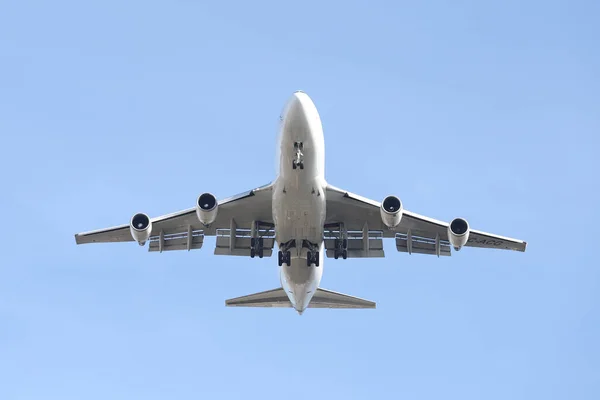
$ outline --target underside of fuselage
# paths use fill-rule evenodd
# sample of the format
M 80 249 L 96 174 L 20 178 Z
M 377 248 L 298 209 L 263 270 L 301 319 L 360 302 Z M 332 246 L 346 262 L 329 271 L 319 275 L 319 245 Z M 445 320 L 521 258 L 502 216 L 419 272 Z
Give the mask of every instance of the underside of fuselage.
M 323 255 L 323 227 L 326 215 L 324 164 L 324 139 L 320 117 L 312 100 L 304 92 L 295 92 L 286 105 L 281 116 L 280 130 L 277 150 L 279 154 L 279 172 L 273 188 L 273 213 L 276 241 L 279 247 L 280 278 L 282 286 L 295 309 L 301 313 L 306 309 L 321 280 Z

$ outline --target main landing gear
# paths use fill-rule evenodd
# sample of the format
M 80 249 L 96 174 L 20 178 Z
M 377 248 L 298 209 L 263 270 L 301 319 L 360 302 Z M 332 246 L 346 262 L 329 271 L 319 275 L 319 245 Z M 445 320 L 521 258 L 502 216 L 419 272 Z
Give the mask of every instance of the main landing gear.
M 296 247 L 296 243 L 295 240 L 291 240 L 288 242 L 279 244 L 281 249 L 278 253 L 278 263 L 280 267 L 284 264 L 291 266 L 291 254 L 290 249 Z M 306 240 L 303 240 L 302 247 L 308 249 L 307 256 L 307 266 L 312 266 L 313 264 L 318 268 L 320 264 L 320 259 L 319 255 L 318 246 Z
M 294 146 L 295 156 L 294 160 L 292 161 L 292 165 L 293 169 L 297 169 L 299 167 L 300 169 L 304 169 L 303 158 L 303 143 L 301 142 L 294 142 Z
M 255 221 L 252 226 L 251 230 L 250 247 L 250 257 L 254 258 L 257 256 L 262 259 L 264 255 L 264 240 L 263 236 L 267 235 L 267 237 L 273 233 L 274 224 L 260 221 Z M 267 251 L 270 251 L 272 247 L 268 247 Z M 268 246 L 272 246 L 269 243 Z M 236 231 L 232 230 L 234 232 Z
M 291 240 L 285 243 L 281 243 L 279 247 L 281 249 L 278 253 L 278 265 L 281 266 L 285 263 L 286 265 L 290 266 L 291 264 L 291 253 L 289 250 L 290 248 L 295 247 L 295 240 Z
M 329 232 L 329 237 L 334 237 L 334 259 L 339 259 L 340 257 L 343 259 L 347 259 L 348 255 L 348 245 L 347 232 L 345 228 L 343 223 L 332 223 L 325 225 L 325 229 Z
M 340 256 L 344 259 L 347 259 L 348 254 L 347 249 L 348 244 L 347 239 L 335 239 L 334 258 L 334 259 L 338 259 Z
M 284 263 L 289 266 L 290 264 L 291 266 L 291 253 L 289 250 L 284 252 L 283 251 L 279 251 L 278 254 L 278 262 L 279 266 L 282 266 Z
M 251 238 L 250 254 L 251 258 L 253 258 L 258 255 L 259 258 L 263 258 L 264 254 L 264 239 L 261 237 L 257 238 Z
M 313 263 L 316 267 L 319 267 L 320 261 L 318 247 L 315 245 L 304 239 L 303 243 L 303 247 L 304 247 L 308 248 L 307 257 L 307 266 L 312 266 Z

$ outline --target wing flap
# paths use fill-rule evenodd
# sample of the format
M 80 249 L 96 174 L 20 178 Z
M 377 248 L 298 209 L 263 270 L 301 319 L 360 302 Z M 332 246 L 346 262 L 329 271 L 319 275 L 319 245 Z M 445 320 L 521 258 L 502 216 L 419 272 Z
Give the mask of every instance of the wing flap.
M 155 236 L 151 237 L 149 241 L 149 252 L 156 252 L 171 251 L 182 250 L 188 250 L 201 249 L 203 245 L 204 236 L 201 230 L 191 231 L 190 232 Z
M 399 252 L 405 252 L 411 254 L 418 254 L 437 255 L 439 247 L 439 256 L 451 256 L 451 248 L 448 241 L 439 240 L 439 244 L 436 244 L 436 239 L 412 235 L 398 233 L 396 236 L 396 247 Z

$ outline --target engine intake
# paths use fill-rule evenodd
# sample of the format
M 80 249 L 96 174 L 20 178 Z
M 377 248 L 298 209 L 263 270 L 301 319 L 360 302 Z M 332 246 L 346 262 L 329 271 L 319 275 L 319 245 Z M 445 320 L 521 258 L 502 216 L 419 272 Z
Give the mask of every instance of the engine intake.
M 381 204 L 380 211 L 382 222 L 389 228 L 393 228 L 399 225 L 400 221 L 401 221 L 403 208 L 400 199 L 395 196 L 387 196 Z
M 470 229 L 468 222 L 462 218 L 454 218 L 451 222 L 448 228 L 448 235 L 449 241 L 453 248 L 458 251 L 467 243 L 469 237 Z
M 149 238 L 151 234 L 152 228 L 152 224 L 150 218 L 146 214 L 142 213 L 136 213 L 132 218 L 130 222 L 130 230 L 132 237 L 139 245 L 143 246 Z
M 206 226 L 212 223 L 216 218 L 218 210 L 218 203 L 216 197 L 210 193 L 202 193 L 198 198 L 196 206 L 196 213 L 198 218 L 200 222 Z

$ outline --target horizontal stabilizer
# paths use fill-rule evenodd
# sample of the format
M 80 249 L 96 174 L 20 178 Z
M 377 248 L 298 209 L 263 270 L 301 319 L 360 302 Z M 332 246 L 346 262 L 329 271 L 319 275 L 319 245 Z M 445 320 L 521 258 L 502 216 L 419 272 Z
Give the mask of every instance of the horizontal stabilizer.
M 368 300 L 331 291 L 324 289 L 318 288 L 315 294 L 310 301 L 308 308 L 376 308 L 376 303 Z M 288 308 L 293 307 L 283 288 L 278 288 L 271 290 L 257 293 L 226 300 L 226 306 L 235 307 L 284 307 Z
M 283 288 L 275 289 L 257 293 L 239 297 L 226 300 L 226 306 L 241 307 L 291 307 L 292 305 Z
M 308 307 L 309 308 L 372 308 L 372 309 L 376 308 L 376 303 L 368 300 L 320 288 L 318 288 Z

